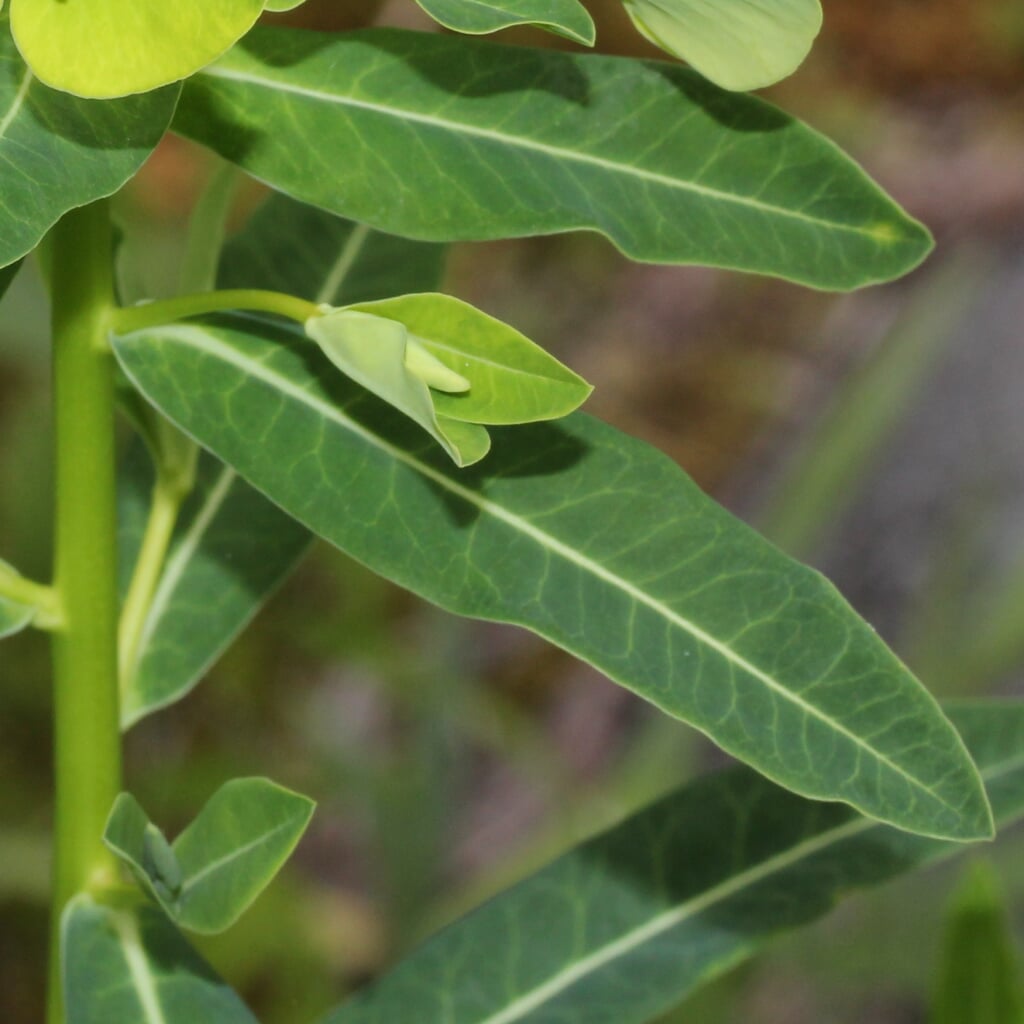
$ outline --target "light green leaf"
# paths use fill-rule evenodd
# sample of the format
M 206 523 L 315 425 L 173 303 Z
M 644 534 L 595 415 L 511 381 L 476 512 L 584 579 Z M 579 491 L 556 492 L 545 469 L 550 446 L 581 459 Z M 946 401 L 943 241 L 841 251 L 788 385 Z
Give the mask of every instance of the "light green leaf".
M 129 667 L 122 704 L 122 723 L 124 727 L 186 695 L 300 560 L 312 538 L 303 527 L 217 459 L 204 453 L 198 464 L 197 490 L 181 511 L 169 554 L 148 617 L 137 663 Z M 224 288 L 262 288 L 283 291 L 315 301 L 337 304 L 377 299 L 397 291 L 436 288 L 442 271 L 443 247 L 381 234 L 277 194 L 260 207 L 243 230 L 225 248 L 217 283 Z M 131 450 L 123 465 L 119 485 L 119 533 L 122 591 L 126 589 L 145 527 L 154 472 L 141 446 Z
M 134 175 L 160 139 L 169 123 L 178 93 L 177 86 L 144 96 L 103 103 L 78 99 L 46 87 L 32 75 L 19 56 L 9 33 L 7 14 L 0 15 L 0 162 L 3 166 L 3 188 L 0 194 L 0 267 L 32 251 L 49 228 L 67 211 L 113 193 Z M 64 6 L 77 10 L 82 4 L 69 3 Z
M 848 289 L 897 276 L 919 263 L 931 247 L 930 237 L 832 144 L 800 123 L 755 98 L 721 92 L 688 69 L 661 63 L 503 47 L 471 40 L 392 30 L 371 30 L 325 39 L 322 35 L 270 28 L 253 30 L 242 45 L 186 84 L 173 126 L 283 191 L 340 214 L 410 237 L 441 240 L 498 238 L 590 228 L 605 234 L 629 257 L 653 262 L 702 264 L 773 274 L 818 287 Z
M 155 328 L 112 339 L 121 364 L 137 386 L 162 411 L 302 522 L 382 575 L 456 613 L 525 625 L 588 661 L 667 712 L 697 726 L 727 750 L 777 781 L 807 796 L 847 801 L 871 816 L 929 834 L 968 840 L 992 834 L 984 792 L 962 743 L 929 695 L 822 576 L 793 562 L 704 496 L 669 458 L 578 412 L 561 421 L 494 430 L 494 451 L 476 468 L 459 471 L 410 423 L 313 356 L 302 334 L 247 318 Z
M 406 354 L 409 333 L 403 324 L 370 314 L 346 310 L 338 310 L 306 321 L 306 334 L 314 340 L 329 360 L 347 376 L 413 420 L 439 443 L 458 466 L 467 466 L 483 458 L 491 446 L 487 432 L 483 427 L 444 418 L 435 411 L 431 390 L 421 377 L 407 365 Z
M 595 26 L 587 10 L 576 0 L 418 0 L 421 7 L 437 22 L 454 31 L 473 35 L 489 33 L 517 25 L 532 25 L 591 47 L 595 40 Z
M 354 305 L 348 308 L 401 322 L 425 349 L 452 370 L 471 381 L 468 391 L 434 394 L 434 408 L 444 416 L 466 422 L 493 425 L 522 423 L 562 417 L 579 407 L 593 390 L 585 381 L 516 330 L 450 295 L 422 294 Z
M 804 801 L 740 767 L 706 776 L 575 849 L 434 937 L 375 985 L 325 1018 L 322 1024 L 410 1024 L 443 1019 L 448 1024 L 644 1024 L 723 971 L 753 954 L 778 931 L 811 922 L 825 915 L 841 897 L 961 851 L 963 846 L 911 835 L 856 815 L 845 806 Z M 953 714 L 982 770 L 1000 826 L 1024 817 L 1024 705 L 1009 702 L 954 708 Z
M 39 80 L 56 89 L 84 97 L 109 98 L 144 92 L 183 79 L 219 56 L 249 30 L 263 9 L 263 0 L 176 0 L 172 5 L 160 0 L 103 0 L 99 3 L 69 2 L 65 0 L 11 0 L 11 30 L 24 59 Z
M 218 1024 L 257 1024 L 256 1019 L 237 996 L 194 951 L 161 911 L 148 907 L 113 907 L 101 905 L 82 893 L 69 903 L 62 916 L 61 934 L 62 960 L 67 1024 L 195 1024 L 214 1021 Z
M 714 0 L 624 0 L 625 7 L 638 30 L 655 45 L 689 62 L 703 75 L 721 87 L 732 90 L 750 90 L 768 86 L 789 75 L 803 62 L 821 28 L 822 12 L 819 0 Z
M 131 795 L 123 792 L 114 803 L 103 839 L 110 849 L 126 862 L 145 889 L 180 927 L 200 933 L 217 933 L 230 927 L 270 882 L 302 836 L 314 810 L 313 801 L 262 778 L 236 779 L 221 787 L 177 839 L 170 845 Z
M 265 0 L 264 6 L 265 10 L 273 12 L 280 12 L 292 10 L 302 4 L 305 0 Z
M 0 593 L 0 639 L 10 636 L 31 625 L 37 611 L 36 607 L 5 597 Z M 18 577 L 16 571 L 4 561 L 0 560 L 0 576 L 5 575 Z
M 1024 993 L 1005 901 L 997 875 L 989 863 L 980 861 L 971 865 L 955 895 L 947 925 L 930 1024 L 1024 1024 Z

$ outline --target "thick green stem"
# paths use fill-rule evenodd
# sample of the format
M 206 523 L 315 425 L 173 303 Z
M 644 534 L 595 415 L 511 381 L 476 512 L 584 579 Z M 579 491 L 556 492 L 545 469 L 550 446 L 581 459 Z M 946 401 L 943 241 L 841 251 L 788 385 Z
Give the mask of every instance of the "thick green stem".
M 321 310 L 316 304 L 282 293 L 257 289 L 234 289 L 187 295 L 118 309 L 113 320 L 113 327 L 121 333 L 172 323 L 185 318 L 221 311 L 246 310 L 275 314 L 301 323 L 320 314 Z
M 98 203 L 69 213 L 54 230 L 52 255 L 56 487 L 55 588 L 62 615 L 61 626 L 54 632 L 55 776 L 56 789 L 53 909 L 48 1024 L 64 1024 L 59 955 L 59 919 L 68 901 L 81 890 L 98 890 L 117 882 L 117 862 L 101 841 L 106 818 L 122 783 L 118 703 L 114 395 L 114 365 L 107 338 L 114 302 L 111 268 L 111 232 L 107 203 Z

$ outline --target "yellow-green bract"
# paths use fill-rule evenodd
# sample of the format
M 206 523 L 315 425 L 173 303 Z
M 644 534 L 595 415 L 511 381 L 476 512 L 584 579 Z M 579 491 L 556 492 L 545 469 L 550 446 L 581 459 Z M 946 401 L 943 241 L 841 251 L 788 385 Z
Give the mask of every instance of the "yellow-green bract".
M 305 330 L 330 360 L 345 374 L 414 420 L 437 440 L 457 465 L 466 466 L 483 459 L 491 445 L 484 425 L 510 425 L 559 418 L 574 410 L 588 397 L 591 388 L 585 381 L 513 328 L 452 297 L 434 293 L 422 293 L 335 309 L 325 306 L 323 314 L 306 321 Z
M 822 11 L 818 0 L 651 0 L 624 0 L 625 7 L 638 30 L 657 46 L 685 60 L 707 78 L 726 89 L 744 91 L 768 86 L 792 73 L 802 63 L 821 27 Z
M 11 0 L 11 30 L 22 56 L 37 78 L 53 88 L 85 97 L 108 98 L 144 92 L 189 76 L 225 52 L 252 26 L 264 8 L 263 0 L 177 0 L 92 0 L 91 4 L 61 0 Z

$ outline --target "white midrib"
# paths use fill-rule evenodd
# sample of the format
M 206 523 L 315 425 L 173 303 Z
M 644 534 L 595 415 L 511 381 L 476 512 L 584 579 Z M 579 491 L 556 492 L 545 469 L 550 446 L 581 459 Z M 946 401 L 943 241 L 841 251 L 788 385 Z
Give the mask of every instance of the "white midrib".
M 33 80 L 33 75 L 27 68 L 7 112 L 0 121 L 0 141 L 4 138 L 8 130 L 20 111 L 27 96 L 31 84 Z
M 167 1024 L 159 999 L 156 981 L 153 976 L 146 953 L 142 946 L 137 920 L 129 913 L 118 913 L 111 916 L 132 981 L 134 990 L 138 998 L 146 1024 Z
M 877 237 L 871 229 L 817 218 L 800 211 L 771 205 L 751 197 L 730 193 L 591 154 L 556 146 L 521 136 L 508 135 L 495 130 L 447 120 L 439 117 L 339 95 L 214 64 L 201 72 L 202 76 L 241 82 L 338 106 L 355 108 L 468 136 L 484 139 L 514 148 L 541 153 L 560 160 L 588 164 L 616 174 L 625 174 L 679 191 L 688 192 L 711 200 L 738 205 L 777 217 L 795 220 L 828 230 Z
M 867 818 L 856 818 L 846 824 L 804 841 L 730 878 L 693 899 L 652 918 L 640 927 L 603 946 L 554 975 L 546 982 L 524 994 L 498 1012 L 477 1020 L 472 1024 L 510 1024 L 556 996 L 587 976 L 660 935 L 750 887 L 833 845 L 860 833 L 885 826 Z M 1002 776 L 1020 768 L 1024 758 L 1015 758 L 982 775 L 986 782 L 993 782 Z M 951 843 L 950 850 L 957 848 Z
M 286 821 L 215 860 L 210 862 L 197 872 L 183 879 L 181 887 L 180 899 L 184 900 L 189 890 L 193 889 L 200 881 L 229 864 L 270 841 L 278 834 L 293 827 L 293 821 Z
M 240 369 L 248 376 L 262 381 L 352 433 L 476 508 L 529 537 L 548 550 L 621 591 L 640 604 L 644 605 L 719 654 L 738 669 L 757 679 L 784 700 L 794 705 L 806 714 L 821 721 L 910 784 L 913 789 L 926 793 L 943 804 L 942 800 L 918 779 L 819 709 L 804 700 L 695 624 L 621 577 L 518 516 L 450 478 L 364 428 L 329 403 L 310 394 L 301 387 L 257 361 L 247 357 L 196 326 L 175 325 L 160 329 L 161 339 L 172 338 L 185 345 L 219 359 Z
M 330 303 L 340 289 L 369 237 L 370 229 L 368 225 L 357 224 L 346 240 L 335 262 L 326 275 L 323 283 L 314 301 L 318 304 Z

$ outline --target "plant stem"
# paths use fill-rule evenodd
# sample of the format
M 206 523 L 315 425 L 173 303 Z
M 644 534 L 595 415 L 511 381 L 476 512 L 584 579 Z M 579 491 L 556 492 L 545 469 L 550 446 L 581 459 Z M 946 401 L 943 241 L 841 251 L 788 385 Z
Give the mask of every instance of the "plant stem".
M 60 953 L 60 918 L 66 904 L 78 891 L 100 889 L 117 883 L 117 862 L 101 841 L 107 815 L 122 785 L 117 676 L 117 621 L 114 396 L 114 365 L 107 338 L 114 302 L 111 266 L 111 231 L 107 203 L 101 202 L 68 213 L 53 231 L 52 267 L 56 486 L 55 585 L 63 620 L 53 640 L 56 791 L 54 872 L 48 1024 L 63 1024 Z
M 182 296 L 118 309 L 114 316 L 113 325 L 115 330 L 121 333 L 172 323 L 185 318 L 221 311 L 247 310 L 271 313 L 302 323 L 320 314 L 322 310 L 315 304 L 287 294 L 256 289 L 232 289 Z

